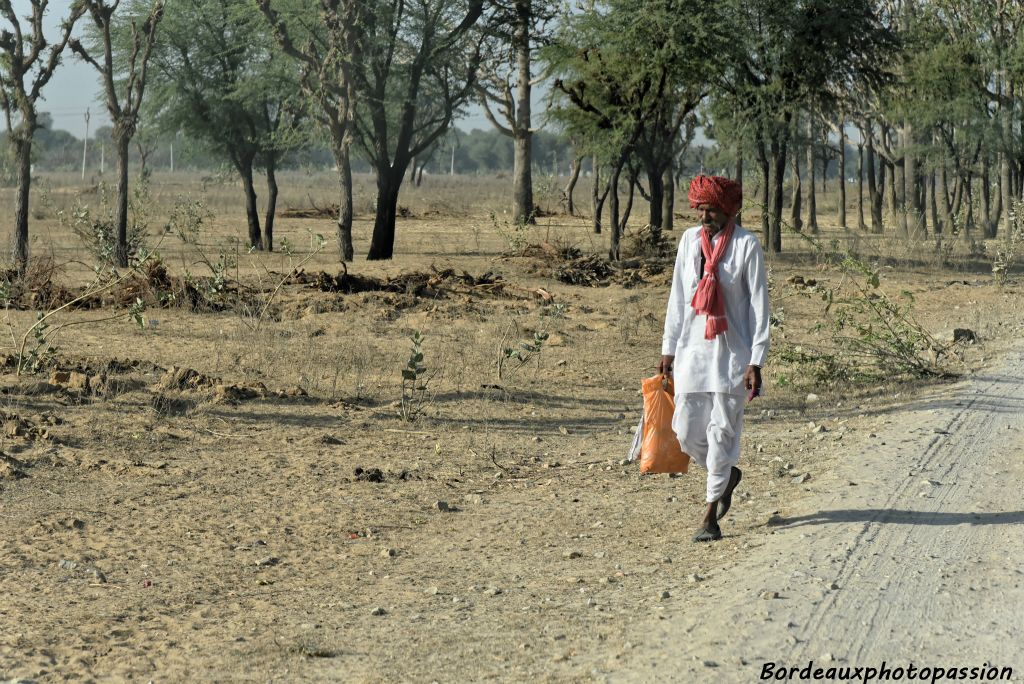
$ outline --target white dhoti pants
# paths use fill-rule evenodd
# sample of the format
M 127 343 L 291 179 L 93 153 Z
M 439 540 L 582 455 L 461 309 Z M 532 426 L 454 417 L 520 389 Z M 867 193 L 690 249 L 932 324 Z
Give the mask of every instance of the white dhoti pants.
M 731 468 L 738 463 L 745 402 L 743 396 L 721 393 L 686 393 L 675 396 L 675 412 L 673 418 L 673 427 L 682 448 L 696 463 L 707 471 L 707 503 L 717 501 L 726 490 L 731 476 Z

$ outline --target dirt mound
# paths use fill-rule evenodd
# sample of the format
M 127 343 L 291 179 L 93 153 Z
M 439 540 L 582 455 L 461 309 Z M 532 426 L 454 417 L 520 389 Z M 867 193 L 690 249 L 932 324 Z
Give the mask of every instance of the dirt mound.
M 542 288 L 532 289 L 520 287 L 507 282 L 498 274 L 487 272 L 479 276 L 474 276 L 465 271 L 458 273 L 453 269 L 434 269 L 429 272 L 411 272 L 392 277 L 377 278 L 347 273 L 347 268 L 335 276 L 322 271 L 313 273 L 298 270 L 288 281 L 292 283 L 302 284 L 322 292 L 353 294 L 368 292 L 378 292 L 410 295 L 414 297 L 434 300 L 455 294 L 506 299 L 530 299 L 537 298 L 548 302 L 554 297 Z

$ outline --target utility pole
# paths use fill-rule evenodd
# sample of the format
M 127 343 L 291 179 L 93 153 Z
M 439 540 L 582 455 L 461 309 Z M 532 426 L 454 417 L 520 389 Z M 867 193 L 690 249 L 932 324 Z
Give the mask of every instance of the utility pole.
M 173 175 L 174 169 L 174 145 L 173 140 L 170 144 L 170 171 Z
M 87 107 L 85 114 L 85 125 L 86 123 L 85 136 L 83 142 L 83 154 L 81 176 L 82 180 L 85 181 L 86 165 L 88 146 L 90 115 L 90 111 Z
M 101 177 L 105 170 L 105 143 L 101 142 L 101 149 L 100 172 Z

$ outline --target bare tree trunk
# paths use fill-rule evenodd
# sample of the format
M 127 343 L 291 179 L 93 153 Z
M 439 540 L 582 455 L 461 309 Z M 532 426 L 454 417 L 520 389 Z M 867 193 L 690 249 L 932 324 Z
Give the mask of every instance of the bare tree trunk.
M 892 219 L 898 236 L 902 238 L 907 237 L 904 228 L 903 230 L 902 213 L 899 208 L 899 201 L 897 193 L 897 182 L 898 178 L 897 169 L 902 167 L 883 158 L 882 163 L 886 170 L 886 178 L 885 189 Z
M 574 201 L 574 190 L 578 180 L 581 171 L 582 161 L 582 157 L 574 156 L 572 163 L 571 172 L 569 180 L 564 192 L 566 199 L 566 207 L 567 213 L 571 216 L 576 216 L 576 211 Z
M 926 181 L 926 190 L 928 210 L 930 214 L 931 225 L 933 234 L 940 235 L 941 233 L 938 208 L 936 175 L 933 170 L 927 174 Z
M 802 215 L 802 184 L 800 175 L 799 154 L 794 143 L 794 148 L 792 156 L 792 160 L 791 179 L 792 183 L 791 204 L 791 224 L 796 231 L 802 231 L 803 226 Z
M 964 223 L 963 234 L 964 240 L 968 243 L 973 243 L 972 233 L 975 226 L 975 220 L 972 188 L 973 180 L 973 174 L 968 170 L 963 186 L 967 202 L 967 207 L 966 218 Z
M 16 270 L 19 274 L 24 275 L 27 269 L 29 255 L 28 248 L 28 229 L 29 207 L 31 180 L 31 157 L 32 139 L 14 138 L 12 142 L 15 154 L 15 162 L 18 170 L 17 175 L 17 191 L 15 209 L 15 239 L 14 254 Z
M 846 195 L 846 144 L 845 121 L 841 120 L 839 128 L 839 150 L 837 174 L 838 178 L 839 195 L 837 215 L 838 226 L 842 229 L 847 230 L 846 204 L 847 200 Z
M 393 257 L 398 198 L 402 179 L 404 175 L 404 169 L 395 169 L 377 172 L 377 196 L 374 225 L 367 260 L 387 260 Z
M 771 244 L 771 234 L 769 200 L 769 193 L 770 165 L 765 143 L 763 139 L 758 139 L 756 143 L 756 149 L 762 177 L 760 192 L 762 241 L 764 246 Z
M 816 178 L 814 144 L 814 134 L 813 125 L 809 119 L 808 126 L 807 161 L 808 173 L 807 200 L 808 226 L 812 234 L 817 234 L 819 231 L 816 215 L 816 193 L 815 182 Z
M 268 192 L 267 204 L 264 222 L 264 244 L 267 251 L 273 251 L 273 233 L 278 195 L 278 185 L 276 179 L 276 154 L 271 152 L 266 155 L 266 180 Z
M 858 143 L 858 165 L 857 169 L 858 177 L 857 185 L 858 189 L 858 199 L 857 203 L 858 211 L 858 230 L 864 231 L 868 228 L 865 221 L 864 204 L 864 174 L 865 156 L 864 143 L 862 141 Z
M 609 192 L 610 184 L 605 186 L 602 191 L 601 175 L 597 157 L 592 158 L 593 170 L 593 180 L 591 197 L 592 201 L 593 221 L 593 230 L 594 234 L 601 234 L 602 230 L 602 216 L 603 206 Z
M 663 215 L 664 205 L 664 190 L 662 182 L 662 170 L 658 168 L 648 168 L 646 173 L 649 185 L 649 224 L 655 232 L 661 231 L 664 219 Z M 632 205 L 632 199 L 633 189 L 638 183 L 636 172 L 631 174 L 632 182 L 630 193 L 630 208 Z
M 354 248 L 352 238 L 353 216 L 352 181 L 349 146 L 343 146 L 341 150 L 336 150 L 335 154 L 339 175 L 339 212 L 337 224 L 340 257 L 342 262 L 350 262 L 354 260 Z
M 981 160 L 980 196 L 981 204 L 980 211 L 982 226 L 983 236 L 987 239 L 994 237 L 995 227 L 991 214 L 990 187 L 991 182 L 989 168 L 989 158 L 986 153 Z
M 743 167 L 744 163 L 742 146 L 738 140 L 736 146 L 736 161 L 735 180 L 742 188 L 743 180 Z M 742 213 L 740 210 L 735 217 L 735 223 L 742 225 Z
M 128 176 L 128 163 L 130 139 L 123 129 L 119 131 L 114 127 L 118 134 L 115 141 L 117 152 L 117 203 L 115 211 L 115 219 L 117 230 L 115 253 L 115 260 L 118 266 L 122 268 L 127 267 L 129 263 L 129 249 L 127 236 L 129 183 Z
M 954 184 L 954 189 L 952 205 L 952 212 L 954 217 L 958 217 L 962 211 L 965 184 L 963 175 L 959 173 L 959 169 L 957 169 L 957 175 Z
M 880 235 L 884 230 L 882 214 L 882 195 L 881 188 L 884 177 L 876 180 L 876 156 L 873 143 L 873 137 L 869 136 L 867 140 L 867 149 L 868 191 L 871 203 L 871 233 Z M 884 164 L 879 162 L 878 166 L 880 173 L 884 173 Z
M 531 70 L 530 30 L 532 22 L 532 4 L 528 2 L 515 2 L 517 18 L 514 41 L 517 63 L 516 123 L 514 128 L 513 211 L 513 220 L 518 224 L 524 223 L 535 224 L 536 220 L 532 184 Z
M 622 166 L 622 161 L 617 161 L 612 168 L 609 183 L 609 207 L 611 230 L 609 253 L 609 259 L 617 262 L 620 258 L 620 248 L 621 226 L 619 218 L 619 207 L 618 184 L 620 174 Z
M 629 175 L 628 180 L 629 190 L 626 204 L 623 210 L 619 228 L 619 234 L 624 235 L 634 202 L 635 191 L 638 181 L 638 171 L 632 171 Z M 660 200 L 658 206 L 660 211 Z M 650 225 L 654 226 L 653 221 Z
M 238 159 L 236 163 L 242 180 L 245 197 L 249 242 L 249 246 L 261 251 L 263 248 L 257 202 L 257 196 L 254 185 L 253 168 L 253 159 Z
M 776 134 L 771 143 L 773 194 L 771 212 L 770 240 L 769 242 L 771 251 L 775 253 L 781 253 L 782 249 L 781 228 L 784 187 L 783 189 L 787 149 L 786 141 L 778 139 L 780 134 Z
M 662 229 L 666 231 L 671 231 L 674 227 L 675 192 L 674 171 L 671 162 L 663 174 L 662 180 L 663 192 Z
M 921 223 L 925 215 L 918 189 L 917 161 L 912 149 L 914 142 L 913 130 L 910 122 L 905 122 L 902 135 L 902 142 L 904 150 L 904 218 L 908 236 L 917 239 L 922 236 Z
M 1011 116 L 1004 114 L 1002 125 L 1002 148 L 1000 152 L 1000 178 L 1002 189 L 1000 194 L 1002 205 L 1006 208 L 1002 218 L 1002 224 L 1004 237 L 1008 242 L 1011 238 L 1012 226 L 1011 210 L 1013 206 L 1012 200 L 1013 186 L 1011 182 L 1010 156 L 1012 148 L 1012 125 Z M 1011 102 L 1013 101 L 1014 89 L 1013 84 L 1009 83 L 1006 90 Z
M 941 225 L 937 223 L 935 227 L 936 234 L 952 234 L 953 228 L 953 222 L 947 181 L 946 168 L 946 163 L 944 159 L 938 166 L 938 175 L 936 193 L 941 211 Z

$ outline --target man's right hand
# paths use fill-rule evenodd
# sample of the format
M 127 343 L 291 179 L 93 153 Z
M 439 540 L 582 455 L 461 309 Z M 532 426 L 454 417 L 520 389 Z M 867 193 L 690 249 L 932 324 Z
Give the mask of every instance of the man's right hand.
M 658 367 L 658 373 L 668 377 L 672 377 L 675 355 L 662 355 Z

